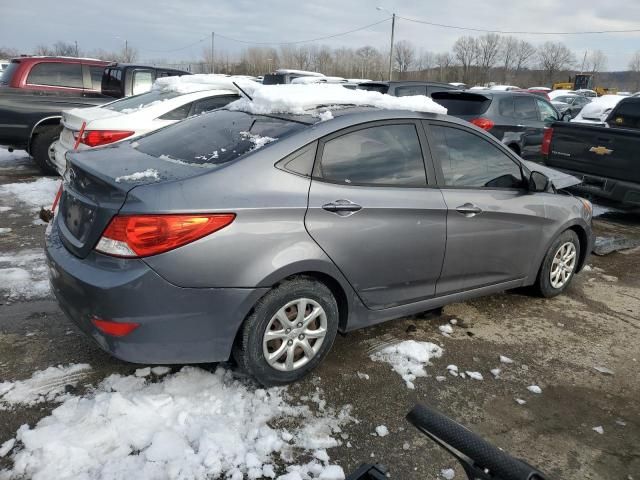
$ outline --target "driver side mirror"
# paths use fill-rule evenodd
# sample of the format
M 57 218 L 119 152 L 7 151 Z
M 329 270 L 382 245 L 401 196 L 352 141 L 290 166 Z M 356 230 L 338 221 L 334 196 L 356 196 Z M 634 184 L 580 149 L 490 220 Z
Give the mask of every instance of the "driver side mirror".
M 564 112 L 561 117 L 561 121 L 565 122 L 569 122 L 572 118 L 572 115 L 568 112 Z
M 542 173 L 537 171 L 532 171 L 529 180 L 529 190 L 533 192 L 544 192 L 548 190 L 550 186 L 550 181 L 548 177 Z

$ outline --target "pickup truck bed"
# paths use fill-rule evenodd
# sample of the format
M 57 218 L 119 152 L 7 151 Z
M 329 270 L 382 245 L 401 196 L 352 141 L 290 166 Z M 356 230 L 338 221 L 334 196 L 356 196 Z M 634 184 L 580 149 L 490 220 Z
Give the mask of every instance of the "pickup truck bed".
M 640 130 L 627 127 L 628 122 L 621 121 L 614 109 L 605 126 L 597 126 L 585 124 L 560 122 L 553 124 L 553 133 L 548 156 L 545 162 L 548 166 L 565 171 L 583 180 L 579 190 L 629 206 L 640 207 Z

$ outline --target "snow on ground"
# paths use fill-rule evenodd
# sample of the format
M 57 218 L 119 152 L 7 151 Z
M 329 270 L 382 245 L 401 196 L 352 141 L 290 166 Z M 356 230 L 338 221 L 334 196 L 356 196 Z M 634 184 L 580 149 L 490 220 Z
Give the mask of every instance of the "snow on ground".
M 12 252 L 7 252 L 0 254 L 0 292 L 7 294 L 8 298 L 14 300 L 23 300 L 46 297 L 49 293 L 50 289 L 44 251 L 40 250 L 31 249 Z
M 370 357 L 373 361 L 379 361 L 389 363 L 394 371 L 402 377 L 409 389 L 415 389 L 413 382 L 417 377 L 423 377 L 427 376 L 425 368 L 428 365 L 431 358 L 438 358 L 442 356 L 443 351 L 441 347 L 429 342 L 420 342 L 412 340 L 408 340 L 399 343 L 387 346 L 378 351 L 373 353 Z
M 256 114 L 284 113 L 302 114 L 319 106 L 344 105 L 369 106 L 383 109 L 400 110 L 405 110 L 446 114 L 446 109 L 428 97 L 423 95 L 396 97 L 373 91 L 347 89 L 340 85 L 325 84 L 315 85 L 302 85 L 291 84 L 287 85 L 265 85 L 255 90 L 252 95 L 252 100 L 243 98 L 234 102 L 229 105 L 229 109 L 245 111 Z
M 446 468 L 448 469 L 442 469 L 440 475 L 446 480 L 450 480 L 454 479 L 455 475 L 455 471 L 451 468 Z
M 342 426 L 354 420 L 349 414 L 349 405 L 338 411 L 323 404 L 324 409 L 294 402 L 285 388 L 259 389 L 220 366 L 214 373 L 193 367 L 184 367 L 179 372 L 151 380 L 145 377 L 111 375 L 85 396 L 70 396 L 48 416 L 32 427 L 24 424 L 16 433 L 16 447 L 10 453 L 13 463 L 11 468 L 0 472 L 1 480 L 24 478 L 43 479 L 154 479 L 177 478 L 186 479 L 227 478 L 232 479 L 274 477 L 288 464 L 286 478 L 292 480 L 316 478 L 345 479 L 341 467 L 330 465 L 326 449 L 340 445 L 339 435 Z M 322 392 L 318 390 L 315 400 L 320 405 Z
M 134 173 L 127 175 L 118 177 L 114 180 L 118 183 L 123 182 L 134 182 L 139 180 L 150 179 L 157 181 L 160 179 L 159 172 L 154 169 L 148 169 L 143 171 Z
M 0 185 L 0 197 L 12 196 L 19 202 L 26 204 L 35 212 L 39 211 L 41 207 L 50 208 L 60 186 L 60 179 L 40 178 L 36 180 L 28 182 L 22 182 Z
M 388 428 L 384 425 L 378 425 L 375 430 L 377 435 L 380 437 L 388 436 L 389 432 Z
M 23 170 L 33 166 L 33 162 L 26 151 L 18 150 L 11 152 L 4 148 L 0 148 L 0 173 L 3 170 L 9 170 L 13 171 L 18 170 Z
M 20 405 L 32 406 L 38 403 L 60 401 L 67 397 L 65 390 L 67 385 L 75 386 L 86 377 L 91 368 L 88 364 L 71 364 L 67 366 L 50 367 L 44 370 L 35 372 L 29 379 L 12 382 L 0 382 L 0 410 Z

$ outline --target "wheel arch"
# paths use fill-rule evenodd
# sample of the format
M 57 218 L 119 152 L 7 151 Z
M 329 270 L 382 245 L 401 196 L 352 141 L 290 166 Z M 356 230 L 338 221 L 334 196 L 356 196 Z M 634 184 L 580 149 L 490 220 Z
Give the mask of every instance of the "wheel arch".
M 31 153 L 31 149 L 34 138 L 39 132 L 43 127 L 60 125 L 61 115 L 52 116 L 46 117 L 38 121 L 33 127 L 30 133 L 27 148 L 28 153 Z

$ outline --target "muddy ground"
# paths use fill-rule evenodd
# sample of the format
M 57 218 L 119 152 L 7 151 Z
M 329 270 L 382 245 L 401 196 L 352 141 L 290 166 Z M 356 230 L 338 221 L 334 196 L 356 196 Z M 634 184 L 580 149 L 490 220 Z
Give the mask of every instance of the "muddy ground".
M 320 383 L 330 404 L 337 406 L 350 403 L 359 422 L 345 428 L 350 444 L 329 451 L 331 458 L 349 472 L 363 462 L 380 462 L 389 466 L 391 478 L 439 478 L 441 468 L 456 467 L 456 478 L 463 478 L 462 470 L 448 456 L 404 420 L 404 415 L 418 401 L 434 406 L 506 450 L 547 472 L 552 478 L 575 479 L 640 479 L 640 258 L 640 247 L 589 259 L 590 270 L 577 276 L 565 294 L 547 301 L 518 290 L 445 307 L 441 314 L 406 318 L 339 337 L 329 357 L 308 379 L 289 388 L 294 397 L 308 394 Z M 132 373 L 136 366 L 110 358 L 63 316 L 52 298 L 16 303 L 0 296 L 0 381 L 28 378 L 34 371 L 63 363 L 89 363 L 93 369 L 85 383 L 94 383 L 112 373 Z M 369 354 L 383 345 L 406 339 L 432 341 L 444 347 L 443 357 L 433 361 L 427 378 L 418 378 L 412 391 L 387 364 L 371 362 Z M 0 213 L 0 227 L 12 227 L 12 233 L 0 236 L 0 255 L 21 248 L 41 248 L 44 226 L 33 224 L 33 211 L 16 209 Z M 596 234 L 640 239 L 640 214 L 610 212 L 593 221 Z M 56 406 L 47 404 L 34 407 L 0 411 L 0 443 L 14 436 L 20 424 L 34 424 Z M 0 169 L 0 184 L 29 179 L 38 174 L 28 162 Z M 446 374 L 449 363 L 465 370 L 482 372 L 484 380 L 462 379 Z M 450 337 L 443 336 L 437 328 L 452 319 L 459 320 Z M 383 438 L 372 434 L 377 425 L 386 425 L 391 433 Z M 499 364 L 499 354 L 514 359 L 514 364 Z M 542 394 L 529 393 L 527 386 L 540 385 Z M 489 371 L 496 367 L 503 369 L 497 379 Z M 595 367 L 607 367 L 613 374 L 600 373 Z M 525 405 L 516 404 L 515 398 L 526 400 Z M 369 374 L 369 380 L 360 377 L 357 372 Z M 592 429 L 602 425 L 603 435 Z M 446 380 L 438 381 L 435 376 L 445 376 Z

